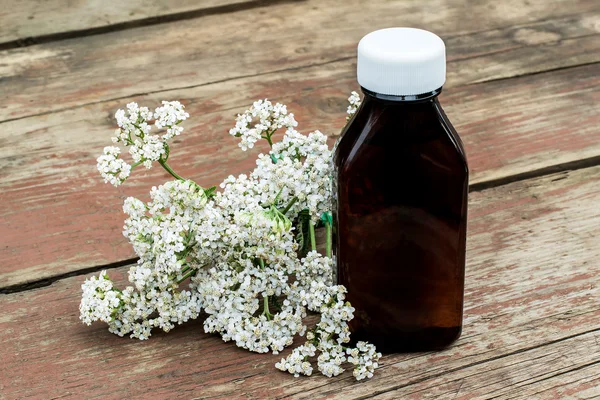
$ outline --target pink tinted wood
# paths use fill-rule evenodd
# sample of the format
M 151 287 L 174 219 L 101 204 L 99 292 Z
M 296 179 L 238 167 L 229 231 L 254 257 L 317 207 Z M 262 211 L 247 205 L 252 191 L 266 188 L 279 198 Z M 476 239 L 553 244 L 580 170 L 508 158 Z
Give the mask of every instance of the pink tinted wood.
M 0 170 L 0 200 L 5 205 L 0 212 L 4 224 L 0 225 L 3 246 L 0 250 L 0 287 L 10 286 L 98 265 L 102 265 L 134 257 L 132 250 L 120 233 L 124 217 L 120 207 L 127 194 L 147 199 L 150 186 L 164 182 L 169 176 L 157 167 L 147 172 L 142 168 L 134 171 L 132 179 L 119 189 L 103 184 L 95 168 L 95 159 L 105 145 L 110 145 L 109 137 L 114 128 L 113 113 L 124 101 L 115 101 L 3 124 L 8 134 L 0 151 L 3 166 Z M 471 171 L 471 183 L 482 183 L 581 159 L 600 156 L 600 133 L 596 128 L 600 120 L 600 78 L 594 65 L 559 71 L 450 89 L 443 93 L 441 101 L 466 145 Z M 355 84 L 352 67 L 345 62 L 305 70 L 287 72 L 271 79 L 261 77 L 137 98 L 142 104 L 157 105 L 161 98 L 182 99 L 192 117 L 184 125 L 188 129 L 173 146 L 170 162 L 183 176 L 189 177 L 206 186 L 217 184 L 228 175 L 246 172 L 253 167 L 257 152 L 267 150 L 263 145 L 255 151 L 244 153 L 237 146 L 237 140 L 227 134 L 237 112 L 241 112 L 251 99 L 263 98 L 277 92 L 275 99 L 287 103 L 300 122 L 299 129 L 305 132 L 316 129 L 335 136 L 344 124 L 345 99 Z
M 594 282 L 600 272 L 598 238 L 600 234 L 599 189 L 600 166 L 516 183 L 471 194 L 464 336 L 453 346 L 443 352 L 386 355 L 374 380 L 356 384 L 348 372 L 334 379 L 317 376 L 296 379 L 273 368 L 279 356 L 251 354 L 204 332 L 199 320 L 164 334 L 158 333 L 146 342 L 115 337 L 102 324 L 86 327 L 77 320 L 82 276 L 63 279 L 46 288 L 0 296 L 0 306 L 3 311 L 0 321 L 0 387 L 7 398 L 70 396 L 118 398 L 136 396 L 221 398 L 257 398 L 356 399 L 378 394 L 383 398 L 439 398 L 456 396 L 461 399 L 491 396 L 530 398 L 539 392 L 540 398 L 552 399 L 554 395 L 584 395 L 590 398 L 600 395 L 597 366 L 600 361 L 599 335 L 600 327 L 599 287 Z M 125 268 L 109 271 L 114 280 L 123 284 Z
M 0 121 L 45 113 L 113 99 L 180 88 L 204 85 L 238 77 L 260 75 L 356 58 L 356 45 L 362 36 L 375 29 L 392 26 L 410 26 L 433 29 L 448 42 L 449 60 L 460 59 L 464 62 L 460 68 L 448 70 L 450 85 L 495 79 L 600 61 L 597 19 L 600 7 L 596 0 L 572 0 L 568 4 L 561 0 L 506 0 L 500 4 L 494 0 L 466 3 L 460 0 L 371 1 L 367 7 L 363 0 L 310 0 L 288 2 L 246 10 L 80 38 L 55 42 L 0 52 L 0 91 L 7 101 L 0 103 Z M 580 16 L 573 17 L 573 10 Z

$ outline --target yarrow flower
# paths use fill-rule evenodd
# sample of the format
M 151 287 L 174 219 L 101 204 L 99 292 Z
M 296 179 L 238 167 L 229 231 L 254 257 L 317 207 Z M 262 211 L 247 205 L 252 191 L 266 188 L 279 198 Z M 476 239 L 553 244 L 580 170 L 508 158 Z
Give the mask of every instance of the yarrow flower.
M 86 325 L 98 320 L 107 323 L 111 333 L 147 340 L 155 329 L 169 330 L 205 312 L 204 331 L 220 334 L 224 341 L 234 341 L 237 346 L 259 353 L 271 352 L 276 354 L 292 344 L 296 335 L 306 336 L 306 342 L 276 364 L 276 368 L 296 375 L 311 375 L 316 367 L 325 376 L 338 376 L 350 364 L 357 380 L 371 377 L 381 356 L 372 345 L 362 342 L 351 348 L 348 322 L 353 318 L 354 308 L 345 299 L 346 288 L 334 284 L 330 237 L 325 256 L 316 251 L 314 227 L 321 224 L 331 231 L 331 155 L 326 136 L 318 131 L 305 135 L 296 130 L 297 123 L 285 105 L 259 100 L 248 110 L 238 116 L 230 134 L 239 138 L 242 151 L 251 148 L 262 138 L 271 146 L 269 153 L 258 155 L 255 168 L 247 174 L 227 177 L 220 185 L 221 190 L 206 189 L 177 175 L 166 163 L 170 151 L 167 141 L 182 132 L 181 122 L 190 117 L 179 102 L 165 102 L 153 112 L 132 102 L 115 114 L 118 127 L 112 142 L 127 146 L 134 162 L 132 167 L 121 159 L 119 147 L 107 147 L 104 154 L 98 158 L 98 168 L 106 181 L 118 185 L 127 179 L 133 166 L 142 164 L 148 168 L 156 161 L 176 179 L 152 188 L 148 203 L 131 196 L 125 200 L 123 210 L 127 215 L 123 232 L 140 259 L 129 271 L 128 278 L 131 285 L 122 290 L 116 289 L 104 270 L 99 276 L 89 278 L 82 286 L 83 293 L 79 316 Z M 320 321 L 311 329 L 303 322 L 308 312 L 321 313 Z M 151 134 L 153 117 L 156 129 L 167 129 L 163 135 Z M 352 93 L 350 106 L 359 105 L 358 94 Z M 280 130 L 284 131 L 278 142 L 274 135 Z
M 311 282 L 312 290 L 308 291 L 302 291 L 302 297 L 306 297 L 306 303 L 313 309 L 318 309 L 321 314 L 321 321 L 310 331 L 306 335 L 306 343 L 293 350 L 291 354 L 276 364 L 276 368 L 293 373 L 296 377 L 300 374 L 309 375 L 313 372 L 313 367 L 309 360 L 309 356 L 313 356 L 316 351 L 320 353 L 317 359 L 317 367 L 321 373 L 329 377 L 336 376 L 344 372 L 344 364 L 348 362 L 354 365 L 354 375 L 357 380 L 372 377 L 374 369 L 378 367 L 378 362 L 382 355 L 376 351 L 374 346 L 365 342 L 358 342 L 356 348 L 347 347 L 346 344 L 350 342 L 350 334 L 348 323 L 353 317 L 354 309 L 348 302 L 344 302 L 346 290 L 343 286 L 329 286 L 322 282 Z M 320 257 L 313 253 L 309 256 L 314 262 Z
M 359 94 L 355 91 L 353 91 L 348 99 L 349 104 L 347 110 L 347 115 L 348 113 L 347 120 L 348 120 L 354 115 L 360 106 L 361 102 Z
M 82 286 L 83 292 L 83 296 L 80 305 L 80 313 L 81 319 L 85 324 L 90 325 L 94 321 L 99 320 L 107 323 L 111 322 L 113 315 L 121 304 L 121 294 L 113 289 L 113 285 L 111 281 L 107 276 L 106 271 L 102 271 L 98 277 L 93 277 L 87 280 Z
M 156 120 L 155 125 L 158 129 L 167 128 L 167 133 L 162 136 L 163 140 L 168 140 L 175 136 L 180 135 L 183 131 L 183 127 L 179 126 L 180 123 L 188 118 L 189 114 L 184 111 L 184 107 L 179 101 L 162 101 L 163 106 L 156 108 L 154 115 Z
M 115 131 L 111 141 L 116 144 L 121 144 L 129 148 L 129 153 L 133 161 L 132 166 L 117 157 L 121 150 L 117 147 L 105 147 L 105 156 L 98 158 L 98 169 L 106 181 L 118 186 L 128 178 L 132 168 L 142 164 L 149 169 L 155 161 L 165 165 L 169 155 L 168 140 L 183 132 L 183 127 L 178 125 L 188 118 L 189 114 L 184 110 L 184 106 L 179 101 L 163 101 L 161 106 L 156 108 L 153 114 L 148 107 L 140 107 L 136 102 L 127 103 L 126 110 L 120 109 L 115 113 L 115 118 L 119 127 Z M 161 136 L 151 134 L 153 117 L 155 119 L 154 124 L 157 129 L 166 129 L 166 133 Z
M 229 132 L 233 136 L 242 138 L 238 146 L 244 151 L 253 148 L 255 143 L 262 138 L 266 139 L 272 145 L 271 136 L 280 128 L 292 129 L 297 126 L 293 113 L 288 113 L 286 106 L 279 103 L 273 104 L 269 101 L 265 99 L 254 102 L 251 108 L 242 114 L 237 115 L 236 124 Z
M 355 348 L 345 350 L 348 355 L 347 360 L 355 366 L 353 374 L 357 380 L 360 380 L 372 377 L 375 369 L 379 366 L 378 364 L 381 354 L 376 352 L 375 346 L 360 340 Z
M 131 170 L 131 166 L 123 160 L 119 158 L 120 150 L 118 147 L 110 146 L 104 147 L 104 154 L 97 158 L 97 168 L 104 179 L 105 183 L 110 183 L 115 186 L 119 186 L 129 177 Z

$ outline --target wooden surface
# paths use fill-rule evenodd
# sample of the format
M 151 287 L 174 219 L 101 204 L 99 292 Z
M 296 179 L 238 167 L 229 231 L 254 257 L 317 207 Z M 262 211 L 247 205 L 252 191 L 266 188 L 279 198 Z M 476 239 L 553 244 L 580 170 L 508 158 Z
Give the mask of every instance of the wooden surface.
M 148 1 L 136 0 L 121 1 L 111 0 L 22 0 L 12 2 L 0 12 L 2 23 L 0 30 L 0 48 L 30 45 L 67 38 L 112 31 L 125 28 L 151 24 L 176 19 L 190 18 L 211 13 L 220 13 L 238 8 L 242 5 L 249 5 L 258 1 L 246 0 L 152 0 Z
M 429 398 L 600 398 L 600 188 L 600 38 L 600 3 L 595 0 L 521 0 L 464 2 L 459 0 L 422 0 L 193 1 L 108 3 L 95 1 L 4 1 L 0 25 L 0 227 L 0 398 L 102 397 L 205 398 L 376 398 L 380 399 Z M 154 106 L 164 99 L 180 99 L 192 115 L 170 158 L 177 170 L 204 185 L 219 183 L 227 174 L 248 171 L 257 153 L 242 153 L 227 132 L 235 115 L 255 99 L 267 97 L 288 103 L 304 131 L 319 129 L 329 134 L 333 143 L 343 123 L 347 95 L 355 86 L 355 47 L 362 34 L 396 24 L 432 29 L 446 40 L 448 55 L 448 78 L 441 101 L 465 143 L 471 170 L 471 186 L 464 336 L 448 350 L 434 353 L 385 355 L 382 367 L 371 382 L 357 384 L 347 373 L 335 379 L 317 377 L 295 379 L 273 369 L 276 356 L 251 354 L 203 333 L 200 321 L 142 343 L 111 336 L 101 324 L 88 329 L 78 322 L 79 286 L 89 272 L 106 266 L 121 277 L 134 254 L 122 236 L 122 201 L 126 195 L 146 196 L 149 188 L 167 177 L 159 170 L 135 171 L 135 179 L 118 190 L 103 184 L 95 169 L 95 158 L 109 141 L 116 109 L 133 100 Z
M 183 99 L 192 117 L 185 125 L 189 130 L 174 149 L 172 161 L 184 174 L 207 186 L 218 183 L 228 174 L 246 171 L 254 164 L 254 154 L 240 153 L 236 140 L 226 134 L 237 112 L 242 111 L 252 99 L 268 97 L 289 103 L 305 130 L 319 129 L 335 137 L 344 122 L 345 99 L 351 89 L 356 88 L 354 59 L 343 58 L 334 62 L 219 81 L 219 76 L 206 76 L 215 83 L 87 104 L 84 97 L 58 97 L 57 101 L 27 97 L 27 103 L 43 103 L 45 113 L 0 123 L 0 201 L 8 206 L 0 210 L 7 223 L 0 227 L 0 235 L 6 237 L 6 245 L 0 248 L 0 289 L 133 258 L 132 248 L 120 234 L 123 218 L 120 206 L 125 195 L 143 195 L 163 175 L 159 170 L 118 190 L 102 184 L 94 168 L 81 169 L 81 164 L 92 165 L 99 152 L 105 145 L 114 125 L 114 111 L 131 100 L 155 105 L 163 99 Z M 590 5 L 584 2 L 580 6 L 590 11 L 580 16 L 556 17 L 572 10 L 553 8 L 556 19 L 451 37 L 447 41 L 450 62 L 448 84 L 442 100 L 448 114 L 464 140 L 469 156 L 472 183 L 483 185 L 578 161 L 600 158 L 600 132 L 597 128 L 600 78 L 598 63 L 554 71 L 570 59 L 574 64 L 600 55 L 600 3 Z M 300 16 L 306 6 L 303 2 L 240 12 L 281 15 L 281 7 Z M 106 52 L 105 48 L 88 42 L 105 40 L 105 34 L 68 41 L 70 46 L 89 46 L 88 54 Z M 280 67 L 272 52 L 256 51 L 247 54 L 267 70 Z M 548 57 L 550 71 L 536 74 L 541 64 L 531 60 L 562 48 L 571 40 L 576 41 L 559 57 Z M 367 28 L 363 24 L 354 27 L 353 39 L 339 34 L 348 54 L 355 51 L 356 42 Z M 517 75 L 512 79 L 500 79 L 474 84 L 483 71 L 492 72 L 499 65 L 504 66 L 498 76 Z M 199 59 L 176 66 L 192 75 L 213 71 L 199 69 L 207 60 Z M 158 75 L 162 74 L 161 86 L 176 85 L 168 76 L 173 69 L 151 64 Z M 126 64 L 117 69 L 125 82 L 130 82 L 134 71 Z M 384 12 L 401 3 L 385 3 L 374 11 L 378 18 L 388 18 Z M 28 74 L 7 80 L 4 87 L 21 87 Z M 218 20 L 237 21 L 236 13 L 201 18 Z M 358 18 L 358 8 L 350 3 L 345 19 Z M 140 35 L 140 40 L 154 41 L 136 30 L 109 34 Z M 132 48 L 113 55 L 131 57 L 132 52 L 144 53 L 144 49 Z M 104 86 L 100 77 L 91 81 L 86 77 L 84 85 Z M 65 45 L 60 42 L 23 49 L 39 52 L 41 47 Z M 206 23 L 199 24 L 190 19 L 191 29 L 208 29 Z M 452 29 L 458 29 L 455 18 L 442 21 Z M 97 65 L 99 76 L 116 72 Z M 545 8 L 529 2 L 530 11 L 543 12 Z M 240 52 L 236 49 L 221 58 L 236 58 Z M 66 110 L 47 113 L 47 107 L 60 107 Z M 73 79 L 74 73 L 64 73 L 64 82 Z M 306 60 L 306 54 L 300 52 L 294 60 Z M 65 204 L 71 205 L 71 213 L 61 212 Z M 318 8 L 323 13 L 334 13 L 333 8 Z M 79 101 L 83 104 L 71 108 L 69 101 Z M 180 29 L 179 23 L 168 23 L 169 28 Z M 236 37 L 228 40 L 239 41 L 240 32 L 232 30 Z M 265 32 L 264 40 L 274 40 L 271 33 Z M 169 29 L 161 25 L 144 29 Z M 78 246 L 72 246 L 74 238 L 80 241 Z M 515 1 L 514 8 L 526 6 Z M 81 89 L 70 85 L 67 90 Z M 30 218 L 35 208 L 36 219 Z M 522 13 L 514 19 L 523 20 Z M 122 94 L 106 92 L 118 97 Z M 48 65 L 42 64 L 47 74 Z
M 297 379 L 273 369 L 277 356 L 251 354 L 221 340 L 218 336 L 204 334 L 199 321 L 177 328 L 168 334 L 158 334 L 145 342 L 119 338 L 108 333 L 102 324 L 86 327 L 79 322 L 78 312 L 80 276 L 63 279 L 48 287 L 1 296 L 0 346 L 3 350 L 0 366 L 4 394 L 9 398 L 32 396 L 49 397 L 86 392 L 88 396 L 105 395 L 112 398 L 154 394 L 162 397 L 178 393 L 186 397 L 235 399 L 245 394 L 250 398 L 364 398 L 375 394 L 387 399 L 412 398 L 467 398 L 511 397 L 556 399 L 556 394 L 571 391 L 600 395 L 600 288 L 596 278 L 600 274 L 598 238 L 600 234 L 600 185 L 600 166 L 521 181 L 471 194 L 468 245 L 465 320 L 463 336 L 454 346 L 442 352 L 385 355 L 381 368 L 370 383 L 355 383 L 348 373 L 334 379 L 317 376 Z M 110 272 L 123 283 L 125 267 Z
M 117 101 L 35 118 L 36 126 L 30 118 L 3 124 L 15 135 L 7 135 L 5 146 L 0 153 L 13 158 L 0 171 L 0 201 L 7 205 L 0 213 L 8 222 L 0 231 L 7 244 L 0 252 L 0 259 L 6 265 L 0 272 L 0 287 L 14 286 L 39 279 L 132 258 L 134 254 L 129 244 L 121 234 L 123 219 L 121 208 L 124 196 L 132 194 L 147 197 L 148 188 L 168 176 L 160 169 L 134 172 L 136 178 L 118 190 L 101 182 L 93 165 L 100 149 L 107 144 L 107 134 L 114 123 L 109 117 L 122 102 Z M 469 155 L 472 184 L 477 185 L 566 164 L 584 158 L 600 157 L 600 132 L 591 120 L 598 121 L 598 105 L 600 101 L 600 76 L 594 65 L 450 89 L 442 97 L 447 112 L 461 134 Z M 338 72 L 338 65 L 280 74 L 274 79 L 263 77 L 210 86 L 198 94 L 196 88 L 175 92 L 169 98 L 189 98 L 188 109 L 193 118 L 186 125 L 192 127 L 173 148 L 172 163 L 184 174 L 206 186 L 217 184 L 229 173 L 241 173 L 253 167 L 256 153 L 243 153 L 237 146 L 237 140 L 225 134 L 232 125 L 234 112 L 250 98 L 261 98 L 278 91 L 306 129 L 320 129 L 335 136 L 344 122 L 344 103 L 348 88 L 353 86 L 355 79 L 350 71 Z M 155 95 L 137 99 L 152 105 L 160 100 Z M 296 87 L 312 86 L 308 93 L 298 94 Z M 210 105 L 201 99 L 208 95 L 214 102 Z M 72 205 L 69 213 L 62 213 L 65 204 Z M 573 133 L 564 136 L 566 125 Z M 38 217 L 31 221 L 32 208 Z M 79 240 L 80 246 L 72 246 L 74 239 Z M 558 98 L 552 95 L 557 92 L 563 93 Z M 81 169 L 82 163 L 91 167 Z
M 354 59 L 358 40 L 375 27 L 399 24 L 423 27 L 435 27 L 435 31 L 448 39 L 450 46 L 457 42 L 457 51 L 450 52 L 450 72 L 447 87 L 600 61 L 600 28 L 597 23 L 600 7 L 596 0 L 571 0 L 567 8 L 564 0 L 505 0 L 501 6 L 491 1 L 480 1 L 470 4 L 457 0 L 432 0 L 424 8 L 421 0 L 375 1 L 366 6 L 364 0 L 309 0 L 263 7 L 144 27 L 8 50 L 0 52 L 3 62 L 0 73 L 7 78 L 0 81 L 0 90 L 9 99 L 0 108 L 0 121 L 51 112 L 115 98 L 205 85 L 229 79 L 273 73 L 343 60 L 350 66 Z M 453 68 L 452 61 L 462 58 L 472 71 L 460 72 L 464 67 Z M 467 12 L 471 17 L 468 24 L 460 23 Z M 573 18 L 573 9 L 577 9 L 581 16 Z

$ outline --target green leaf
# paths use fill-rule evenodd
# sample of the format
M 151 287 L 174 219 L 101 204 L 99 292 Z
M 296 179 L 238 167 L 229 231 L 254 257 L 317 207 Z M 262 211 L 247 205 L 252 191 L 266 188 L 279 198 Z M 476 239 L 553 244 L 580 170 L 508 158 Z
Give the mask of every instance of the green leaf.
M 333 221 L 332 220 L 332 216 L 331 212 L 323 212 L 320 218 L 323 223 L 331 226 Z
M 204 191 L 205 195 L 209 198 L 213 196 L 216 191 L 217 187 L 215 186 L 213 186 L 207 189 L 204 189 Z
M 309 228 L 311 217 L 308 209 L 304 209 L 299 213 L 295 222 L 296 230 L 296 239 L 299 245 L 299 255 L 301 258 L 306 256 L 306 255 L 310 250 L 311 243 L 310 242 L 310 237 Z

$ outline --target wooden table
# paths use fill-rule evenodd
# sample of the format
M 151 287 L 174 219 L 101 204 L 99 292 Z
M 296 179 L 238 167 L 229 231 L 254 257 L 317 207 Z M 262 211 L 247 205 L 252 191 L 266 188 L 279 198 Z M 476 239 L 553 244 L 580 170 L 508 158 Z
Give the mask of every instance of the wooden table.
M 506 398 L 541 399 L 600 398 L 600 0 L 397 0 L 322 0 L 288 1 L 218 0 L 125 1 L 4 0 L 0 18 L 0 398 L 270 398 L 337 399 Z M 105 268 L 122 283 L 135 254 L 121 234 L 123 219 L 121 204 L 126 195 L 147 197 L 148 188 L 168 178 L 163 171 L 136 172 L 136 178 L 117 190 L 101 182 L 94 163 L 115 127 L 114 110 L 133 100 L 154 107 L 163 99 L 181 99 L 192 116 L 171 156 L 172 165 L 205 186 L 217 183 L 228 174 L 248 171 L 257 153 L 242 153 L 227 132 L 235 115 L 256 99 L 268 97 L 288 104 L 305 132 L 318 128 L 335 138 L 343 124 L 347 94 L 355 88 L 355 54 L 357 41 L 369 31 L 390 26 L 414 26 L 436 31 L 447 43 L 449 76 L 441 100 L 466 145 L 471 172 L 465 315 L 463 336 L 454 346 L 442 352 L 386 355 L 376 376 L 367 383 L 356 383 L 348 372 L 332 380 L 321 376 L 296 379 L 273 368 L 278 356 L 252 354 L 203 332 L 200 320 L 142 342 L 112 336 L 101 323 L 87 328 L 78 319 L 80 286 L 86 276 Z

